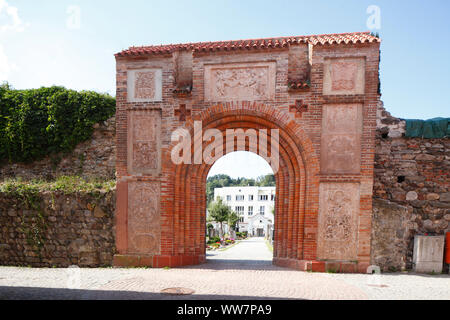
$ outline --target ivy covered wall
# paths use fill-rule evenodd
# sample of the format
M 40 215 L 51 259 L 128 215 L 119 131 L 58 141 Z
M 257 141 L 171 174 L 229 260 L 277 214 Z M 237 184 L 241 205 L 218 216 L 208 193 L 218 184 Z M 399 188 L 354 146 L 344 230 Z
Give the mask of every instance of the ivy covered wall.
M 61 152 L 70 152 L 81 142 L 88 140 L 92 134 L 94 124 L 107 120 L 115 114 L 115 99 L 109 95 L 88 91 L 79 92 L 56 86 L 50 87 L 43 87 L 38 89 L 16 90 L 6 83 L 0 86 L 0 162 L 30 162 L 41 159 L 46 156 Z

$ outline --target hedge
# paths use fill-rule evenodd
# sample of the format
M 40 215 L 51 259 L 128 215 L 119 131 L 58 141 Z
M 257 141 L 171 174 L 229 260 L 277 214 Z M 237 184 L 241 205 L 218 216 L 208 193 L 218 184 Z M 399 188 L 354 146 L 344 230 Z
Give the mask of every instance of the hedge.
M 107 94 L 101 94 L 90 91 L 83 91 L 79 92 L 58 86 L 24 90 L 14 90 L 7 84 L 2 84 L 0 88 L 0 162 L 31 162 L 52 154 L 72 151 L 78 143 L 85 141 L 91 137 L 94 124 L 109 119 L 115 112 L 115 99 Z

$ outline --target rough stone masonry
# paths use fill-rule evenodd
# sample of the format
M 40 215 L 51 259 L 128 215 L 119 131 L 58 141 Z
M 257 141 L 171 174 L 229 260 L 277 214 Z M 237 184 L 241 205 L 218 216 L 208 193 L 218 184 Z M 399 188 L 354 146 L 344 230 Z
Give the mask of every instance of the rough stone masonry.
M 412 269 L 413 244 L 415 235 L 442 235 L 450 231 L 450 137 L 439 139 L 405 138 L 405 121 L 391 116 L 381 105 L 378 110 L 374 178 L 372 241 L 372 262 L 386 270 L 399 270 Z
M 115 191 L 101 192 L 96 195 L 84 192 L 65 193 L 56 191 L 52 192 L 45 191 L 40 193 L 38 202 L 33 206 L 22 198 L 6 193 L 0 193 L 0 264 L 12 266 L 57 267 L 67 267 L 73 265 L 87 267 L 110 266 L 115 252 L 114 216 L 115 210 Z

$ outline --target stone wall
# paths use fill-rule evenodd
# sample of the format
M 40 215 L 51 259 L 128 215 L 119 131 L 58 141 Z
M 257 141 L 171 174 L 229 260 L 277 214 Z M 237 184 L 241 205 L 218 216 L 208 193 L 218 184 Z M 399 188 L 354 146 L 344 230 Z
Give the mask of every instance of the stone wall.
M 372 262 L 380 266 L 385 270 L 412 269 L 413 243 L 415 234 L 441 235 L 450 230 L 450 189 L 450 142 L 449 138 L 437 139 L 405 138 L 405 121 L 391 116 L 381 105 L 378 110 L 374 180 L 372 246 Z
M 48 191 L 39 193 L 37 199 L 32 201 L 9 193 L 0 193 L 0 265 L 44 267 L 66 267 L 72 265 L 77 265 L 86 267 L 107 266 L 111 265 L 113 256 L 115 252 L 115 227 L 114 223 L 115 207 L 115 191 L 99 191 L 95 193 L 80 192 L 69 194 Z
M 38 178 L 47 180 L 51 180 L 58 176 L 67 175 L 75 175 L 85 177 L 92 177 L 106 179 L 115 179 L 115 158 L 116 154 L 115 137 L 115 116 L 106 121 L 94 125 L 94 131 L 91 139 L 82 143 L 78 144 L 74 151 L 68 154 L 60 154 L 45 158 L 39 161 L 27 164 L 22 164 L 18 163 L 10 164 L 6 163 L 0 164 L 0 181 L 11 177 L 20 178 L 27 180 Z

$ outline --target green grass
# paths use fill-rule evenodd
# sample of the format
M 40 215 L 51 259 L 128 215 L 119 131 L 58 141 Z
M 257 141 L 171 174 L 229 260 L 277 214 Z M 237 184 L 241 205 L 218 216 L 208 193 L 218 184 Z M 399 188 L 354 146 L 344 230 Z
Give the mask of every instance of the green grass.
M 50 191 L 56 192 L 57 191 L 69 194 L 79 192 L 84 192 L 88 193 L 92 192 L 105 191 L 107 192 L 115 189 L 116 184 L 115 180 L 110 180 L 86 179 L 76 176 L 62 176 L 52 181 L 47 181 L 38 179 L 34 179 L 29 181 L 24 181 L 19 178 L 13 179 L 7 179 L 0 183 L 0 193 L 20 195 L 31 192 L 33 193 L 37 192 Z
M 269 240 L 266 239 L 265 242 L 269 250 L 273 253 L 273 247 L 270 243 Z
M 326 272 L 329 273 L 333 273 L 331 274 L 337 273 L 337 270 L 333 269 L 327 269 Z
M 227 246 L 223 248 L 219 249 L 216 250 L 221 251 L 225 251 L 231 248 L 232 247 L 233 247 L 239 243 L 241 241 L 235 240 L 235 243 Z

